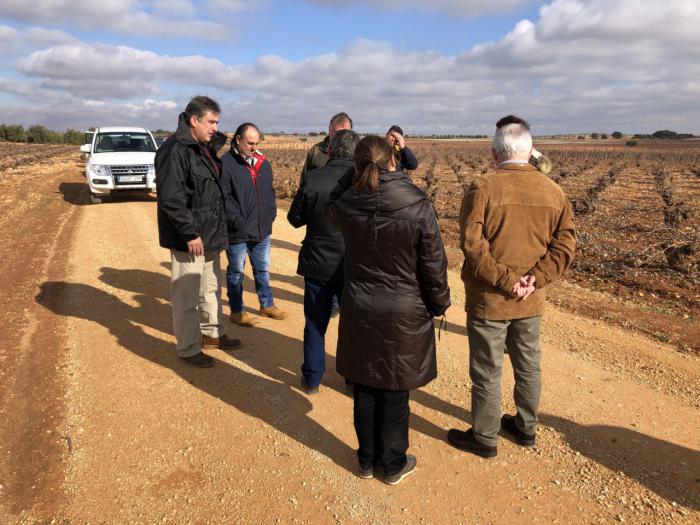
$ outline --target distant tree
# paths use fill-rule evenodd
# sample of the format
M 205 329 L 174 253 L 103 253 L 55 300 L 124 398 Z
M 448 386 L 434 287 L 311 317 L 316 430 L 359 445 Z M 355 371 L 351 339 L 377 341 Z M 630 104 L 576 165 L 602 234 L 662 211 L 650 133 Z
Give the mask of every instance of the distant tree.
M 601 139 L 608 139 L 608 135 L 604 133 L 601 133 L 600 136 Z
M 27 138 L 25 130 L 22 125 L 4 125 L 4 139 L 9 142 L 26 142 Z
M 623 137 L 622 133 L 618 131 L 614 131 L 612 134 L 612 137 L 615 139 L 619 139 Z
M 583 135 L 578 135 L 577 138 L 577 140 L 585 140 L 585 136 Z
M 29 128 L 27 134 L 27 142 L 32 143 L 49 143 L 50 134 L 50 130 L 44 126 L 37 124 Z
M 593 139 L 595 140 L 600 138 L 600 134 L 595 132 L 590 134 L 591 139 Z
M 687 133 L 683 134 L 683 133 L 680 134 L 674 131 L 668 130 L 660 130 L 653 133 L 652 136 L 653 138 L 664 139 L 681 139 L 692 138 L 695 136 Z
M 628 140 L 627 139 L 626 144 L 628 147 L 633 147 L 638 145 L 636 144 L 638 144 L 636 140 Z
M 83 133 L 78 131 L 74 129 L 67 129 L 63 136 L 63 143 L 67 144 L 80 145 L 83 143 Z
M 317 137 L 318 135 L 318 133 L 316 132 L 310 132 L 308 133 L 309 137 Z
M 322 136 L 324 137 L 328 134 L 327 133 L 326 131 L 320 131 L 319 134 L 319 136 Z

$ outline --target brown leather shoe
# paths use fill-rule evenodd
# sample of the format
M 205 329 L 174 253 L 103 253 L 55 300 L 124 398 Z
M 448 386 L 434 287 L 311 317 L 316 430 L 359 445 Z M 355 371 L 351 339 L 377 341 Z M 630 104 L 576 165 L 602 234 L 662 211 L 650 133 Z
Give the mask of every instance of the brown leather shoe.
M 245 312 L 231 312 L 230 317 L 231 322 L 240 326 L 247 327 L 253 327 L 258 321 L 254 319 Z
M 276 320 L 283 320 L 287 318 L 288 314 L 284 311 L 280 309 L 274 304 L 272 306 L 265 308 L 261 308 L 258 315 L 269 317 Z
M 219 338 L 211 337 L 204 335 L 202 336 L 203 340 L 203 348 L 209 349 L 233 350 L 242 348 L 242 343 L 240 340 L 231 338 L 224 334 Z

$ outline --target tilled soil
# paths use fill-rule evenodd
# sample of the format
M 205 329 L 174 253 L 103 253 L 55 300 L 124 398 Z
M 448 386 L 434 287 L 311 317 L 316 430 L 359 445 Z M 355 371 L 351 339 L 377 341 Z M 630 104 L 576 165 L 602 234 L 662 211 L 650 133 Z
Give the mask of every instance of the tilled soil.
M 262 319 L 255 328 L 245 329 L 226 323 L 227 334 L 243 339 L 244 349 L 230 353 L 212 351 L 217 366 L 203 370 L 188 367 L 176 359 L 170 321 L 168 252 L 158 247 L 154 199 L 123 199 L 86 207 L 87 196 L 77 155 L 60 158 L 48 172 L 43 166 L 25 170 L 20 184 L 7 176 L 0 176 L 5 201 L 0 222 L 3 245 L 8 247 L 0 276 L 6 292 L 0 328 L 0 415 L 0 522 L 7 523 L 577 523 L 700 523 L 700 372 L 697 355 L 678 353 L 673 347 L 601 321 L 572 314 L 551 305 L 544 320 L 542 425 L 534 449 L 524 449 L 502 438 L 497 458 L 485 461 L 452 448 L 444 441 L 447 429 L 469 425 L 469 383 L 463 288 L 456 273 L 450 275 L 453 304 L 438 345 L 439 377 L 432 384 L 411 394 L 411 450 L 418 458 L 418 471 L 398 486 L 357 477 L 351 399 L 334 368 L 337 319 L 332 321 L 327 338 L 327 372 L 319 396 L 308 397 L 298 388 L 303 326 L 303 280 L 295 274 L 297 251 L 304 232 L 288 226 L 282 208 L 274 229 L 271 274 L 276 303 L 291 314 L 286 322 Z M 502 409 L 512 412 L 512 371 L 505 359 Z M 254 316 L 257 306 L 250 277 L 245 281 L 247 307 Z M 579 288 L 565 284 L 562 293 L 574 301 Z

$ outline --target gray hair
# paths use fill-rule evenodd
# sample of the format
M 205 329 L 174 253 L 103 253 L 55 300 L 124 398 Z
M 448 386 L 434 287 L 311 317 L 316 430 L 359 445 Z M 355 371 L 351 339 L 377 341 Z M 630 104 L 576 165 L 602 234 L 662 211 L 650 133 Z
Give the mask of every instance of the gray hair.
M 352 119 L 350 118 L 348 114 L 344 112 L 340 112 L 332 117 L 329 123 L 329 129 L 330 129 L 347 121 L 350 125 L 350 129 L 352 129 L 353 125 Z
M 492 146 L 495 151 L 498 158 L 506 159 L 513 158 L 517 156 L 527 155 L 531 152 L 533 143 L 529 129 L 525 125 L 518 123 L 512 123 L 498 128 L 493 139 Z
M 356 147 L 360 139 L 358 134 L 351 130 L 341 130 L 336 132 L 330 142 L 330 152 L 333 159 L 346 160 L 353 160 Z

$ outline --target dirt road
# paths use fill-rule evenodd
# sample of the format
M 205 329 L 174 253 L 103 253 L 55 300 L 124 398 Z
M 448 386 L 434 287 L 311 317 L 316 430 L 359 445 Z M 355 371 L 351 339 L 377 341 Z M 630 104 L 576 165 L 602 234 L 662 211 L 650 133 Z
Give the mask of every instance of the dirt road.
M 304 232 L 290 228 L 282 211 L 273 231 L 272 282 L 277 303 L 291 314 L 286 323 L 263 318 L 257 328 L 245 329 L 226 323 L 226 332 L 245 341 L 243 349 L 230 354 L 214 350 L 214 369 L 191 369 L 176 359 L 170 321 L 168 252 L 158 247 L 154 200 L 125 200 L 88 207 L 76 157 L 48 173 L 29 173 L 20 187 L 33 198 L 6 200 L 0 222 L 2 244 L 12 247 L 0 268 L 6 294 L 2 312 L 0 394 L 0 523 L 507 523 L 700 522 L 700 369 L 697 356 L 681 354 L 659 342 L 550 307 L 544 322 L 542 423 L 536 448 L 527 451 L 503 438 L 497 458 L 484 461 L 451 448 L 444 439 L 448 428 L 469 423 L 469 387 L 463 289 L 457 275 L 451 275 L 453 306 L 448 312 L 448 330 L 438 343 L 439 379 L 411 395 L 411 450 L 418 458 L 418 471 L 397 487 L 356 478 L 351 400 L 334 368 L 337 320 L 332 321 L 327 338 L 327 373 L 319 396 L 308 397 L 298 388 L 303 324 L 303 281 L 295 275 L 297 251 Z M 511 370 L 505 367 L 504 410 L 513 411 Z M 250 277 L 245 281 L 247 307 L 257 310 Z M 20 191 L 11 180 L 0 179 L 0 189 Z

